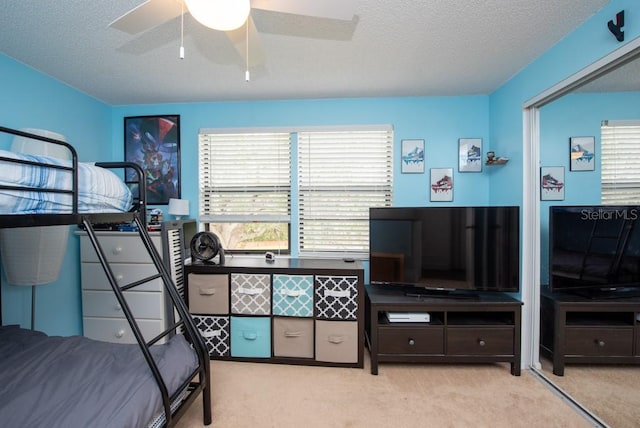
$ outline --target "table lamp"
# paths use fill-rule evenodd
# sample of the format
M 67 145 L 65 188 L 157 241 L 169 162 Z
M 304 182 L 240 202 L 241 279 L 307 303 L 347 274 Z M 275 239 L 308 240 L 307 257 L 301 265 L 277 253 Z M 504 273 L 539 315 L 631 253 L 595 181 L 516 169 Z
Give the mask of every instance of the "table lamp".
M 168 212 L 169 214 L 175 216 L 176 220 L 180 220 L 182 216 L 189 216 L 189 200 L 184 199 L 169 198 Z

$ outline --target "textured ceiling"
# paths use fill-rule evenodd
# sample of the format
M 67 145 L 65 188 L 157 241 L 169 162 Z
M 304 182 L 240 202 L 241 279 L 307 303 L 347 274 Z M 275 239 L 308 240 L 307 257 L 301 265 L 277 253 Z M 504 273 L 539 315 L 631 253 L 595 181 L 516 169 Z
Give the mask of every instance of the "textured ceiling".
M 186 13 L 184 17 L 185 59 L 179 60 L 180 34 L 180 17 L 134 36 L 109 27 L 112 21 L 140 4 L 142 0 L 21 0 L 3 3 L 0 18 L 0 51 L 9 56 L 111 105 L 249 100 L 352 97 L 469 95 L 490 93 L 602 8 L 609 0 L 468 0 L 455 2 L 450 0 L 356 0 L 355 17 L 349 22 L 306 17 L 256 10 L 252 11 L 264 55 L 263 63 L 251 67 L 251 82 L 245 82 L 245 62 L 223 33 L 205 28 Z

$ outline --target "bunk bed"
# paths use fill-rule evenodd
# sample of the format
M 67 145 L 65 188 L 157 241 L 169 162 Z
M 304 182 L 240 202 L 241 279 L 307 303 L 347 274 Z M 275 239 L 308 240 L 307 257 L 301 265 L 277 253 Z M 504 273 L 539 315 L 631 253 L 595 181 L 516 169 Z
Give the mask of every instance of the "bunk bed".
M 211 424 L 211 403 L 209 359 L 206 347 L 167 269 L 147 232 L 146 217 L 145 174 L 137 164 L 122 162 L 79 164 L 75 148 L 65 142 L 0 126 L 0 143 L 4 137 L 20 136 L 66 147 L 71 154 L 71 161 L 64 161 L 43 156 L 26 155 L 0 150 L 0 228 L 64 225 L 76 225 L 84 229 L 91 242 L 138 344 L 106 343 L 79 336 L 66 337 L 48 336 L 41 332 L 23 329 L 18 326 L 0 326 L 0 419 L 5 426 L 56 427 L 172 427 L 196 398 L 202 396 L 204 425 Z M 107 256 L 102 249 L 93 225 L 114 223 L 134 225 L 157 271 L 151 277 L 120 285 L 111 270 Z M 126 291 L 156 279 L 161 280 L 173 310 L 173 319 L 162 333 L 150 339 L 144 337 L 127 302 Z M 137 175 L 137 195 L 117 190 L 126 185 L 112 169 L 132 169 Z M 97 182 L 106 183 L 106 192 L 99 197 Z M 114 175 L 121 183 L 113 181 Z

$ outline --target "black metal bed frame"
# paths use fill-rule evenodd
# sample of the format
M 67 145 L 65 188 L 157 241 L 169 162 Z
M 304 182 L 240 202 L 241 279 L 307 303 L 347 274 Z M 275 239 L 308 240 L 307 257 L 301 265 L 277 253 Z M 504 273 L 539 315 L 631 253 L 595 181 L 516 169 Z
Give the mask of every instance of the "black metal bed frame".
M 109 162 L 95 163 L 100 167 L 112 169 L 132 169 L 137 177 L 138 193 L 134 198 L 135 206 L 129 213 L 78 213 L 78 166 L 77 153 L 74 147 L 65 142 L 21 131 L 0 126 L 0 133 L 30 138 L 66 147 L 72 155 L 71 166 L 67 167 L 38 162 L 26 161 L 0 156 L 0 161 L 33 165 L 48 168 L 67 170 L 72 174 L 72 189 L 38 188 L 0 185 L 0 190 L 48 192 L 72 195 L 72 209 L 70 213 L 62 214 L 0 214 L 0 228 L 27 227 L 61 225 L 77 225 L 85 230 L 89 238 L 144 357 L 160 390 L 165 418 L 164 426 L 169 427 L 174 425 L 201 392 L 203 401 L 203 423 L 208 426 L 212 421 L 209 355 L 206 346 L 193 320 L 168 271 L 152 241 L 146 226 L 146 177 L 144 172 L 137 164 L 129 162 Z M 135 223 L 140 237 L 157 271 L 151 276 L 123 285 L 119 285 L 112 271 L 108 260 L 101 246 L 93 225 L 104 223 L 131 223 Z M 160 279 L 177 316 L 160 334 L 148 341 L 143 336 L 136 320 L 126 300 L 124 292 L 159 278 Z M 191 344 L 198 358 L 198 366 L 171 397 L 149 348 L 164 338 L 168 338 L 180 331 Z M 189 393 L 173 411 L 172 406 L 182 395 L 185 390 Z

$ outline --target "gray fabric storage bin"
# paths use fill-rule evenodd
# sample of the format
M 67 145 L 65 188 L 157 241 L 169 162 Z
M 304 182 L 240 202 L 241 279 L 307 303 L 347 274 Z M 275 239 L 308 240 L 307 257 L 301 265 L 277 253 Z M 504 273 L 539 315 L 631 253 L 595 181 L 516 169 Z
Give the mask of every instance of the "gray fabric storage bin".
M 358 325 L 356 321 L 330 321 L 316 320 L 316 327 L 315 339 L 316 349 L 316 360 L 328 362 L 347 363 L 354 363 L 358 361 Z
M 188 275 L 188 292 L 189 312 L 196 314 L 229 314 L 229 278 L 228 274 L 207 274 L 205 275 L 192 273 Z
M 281 317 L 274 318 L 273 335 L 273 347 L 274 356 L 307 358 L 314 358 L 314 323 L 312 319 Z

